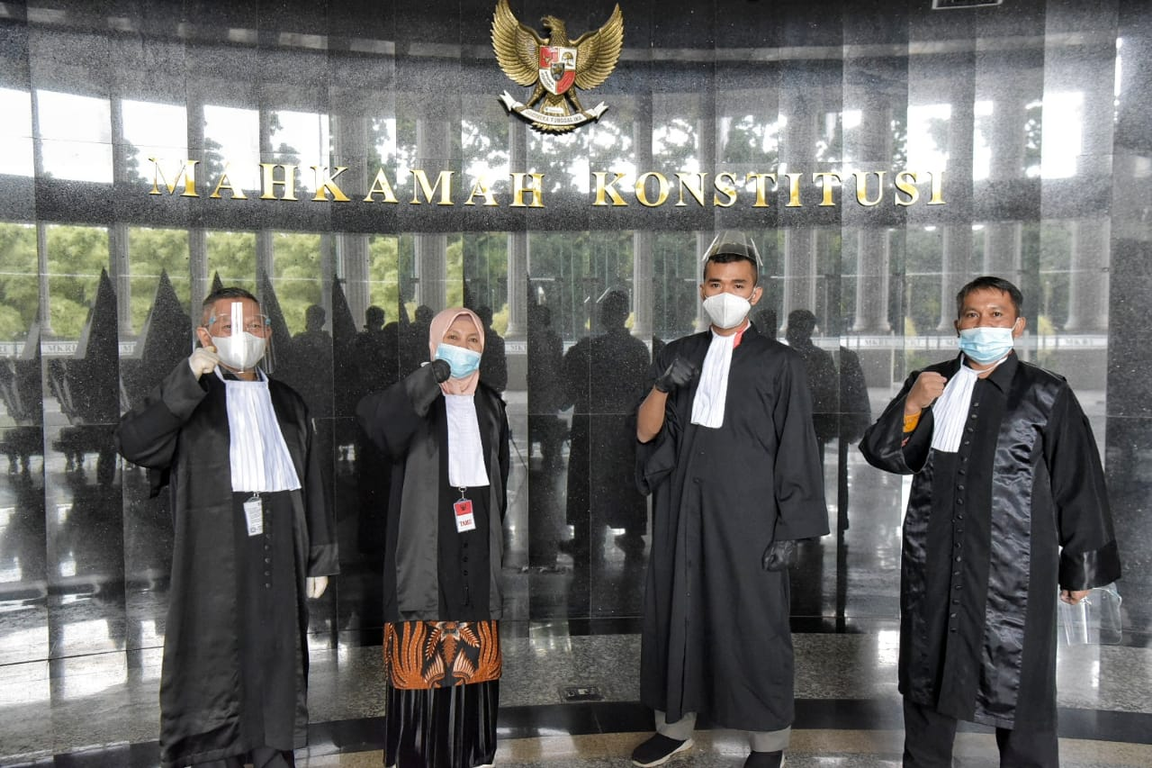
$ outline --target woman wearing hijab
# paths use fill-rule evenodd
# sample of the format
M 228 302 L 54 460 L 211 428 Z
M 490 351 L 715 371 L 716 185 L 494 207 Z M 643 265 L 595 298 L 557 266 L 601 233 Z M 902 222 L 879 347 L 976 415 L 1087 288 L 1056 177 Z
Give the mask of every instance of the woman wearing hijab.
M 357 417 L 369 437 L 391 458 L 393 475 L 388 509 L 384 565 L 385 668 L 388 679 L 385 764 L 402 768 L 473 768 L 492 764 L 495 755 L 498 684 L 502 664 L 497 623 L 502 611 L 500 576 L 509 456 L 505 405 L 496 392 L 479 381 L 479 364 L 484 345 L 484 326 L 471 310 L 458 308 L 442 311 L 431 322 L 429 338 L 430 362 L 386 390 L 361 400 Z

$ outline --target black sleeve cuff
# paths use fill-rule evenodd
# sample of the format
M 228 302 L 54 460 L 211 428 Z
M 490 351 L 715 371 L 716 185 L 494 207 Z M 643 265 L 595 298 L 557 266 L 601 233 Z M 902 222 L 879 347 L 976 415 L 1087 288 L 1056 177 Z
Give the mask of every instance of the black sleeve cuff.
M 1059 571 L 1059 584 L 1062 589 L 1080 591 L 1106 585 L 1118 580 L 1122 574 L 1117 544 L 1114 540 L 1094 551 L 1079 553 L 1070 553 L 1066 551 L 1061 553 Z

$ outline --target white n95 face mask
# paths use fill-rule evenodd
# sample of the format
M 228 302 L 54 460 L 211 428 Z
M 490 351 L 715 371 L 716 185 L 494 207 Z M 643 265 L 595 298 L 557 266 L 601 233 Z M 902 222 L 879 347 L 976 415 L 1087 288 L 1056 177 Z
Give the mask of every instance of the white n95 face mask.
M 216 348 L 219 359 L 226 367 L 242 372 L 252 369 L 255 365 L 264 355 L 266 348 L 266 339 L 259 337 L 245 331 L 226 337 L 210 337 Z
M 729 329 L 738 326 L 749 314 L 751 307 L 749 300 L 731 293 L 725 292 L 708 297 L 703 302 L 703 307 L 714 325 L 722 329 Z

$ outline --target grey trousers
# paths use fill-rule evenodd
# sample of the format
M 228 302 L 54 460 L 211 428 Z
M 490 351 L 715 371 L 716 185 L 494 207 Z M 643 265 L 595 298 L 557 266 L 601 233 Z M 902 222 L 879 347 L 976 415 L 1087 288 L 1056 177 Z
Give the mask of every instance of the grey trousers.
M 691 737 L 695 728 L 696 713 L 685 713 L 681 719 L 673 723 L 666 722 L 666 712 L 655 710 L 656 732 L 672 739 L 683 741 Z M 775 752 L 784 751 L 790 743 L 791 727 L 775 731 L 748 731 L 752 750 L 758 752 Z

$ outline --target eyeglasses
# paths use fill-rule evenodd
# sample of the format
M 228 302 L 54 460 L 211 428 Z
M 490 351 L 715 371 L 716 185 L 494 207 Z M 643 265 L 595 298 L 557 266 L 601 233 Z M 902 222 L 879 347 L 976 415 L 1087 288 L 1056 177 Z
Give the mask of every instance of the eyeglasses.
M 258 315 L 244 319 L 243 330 L 255 336 L 265 337 L 271 330 L 270 318 L 265 315 Z M 233 331 L 231 316 L 212 316 L 205 326 L 211 335 L 222 337 L 230 337 Z

